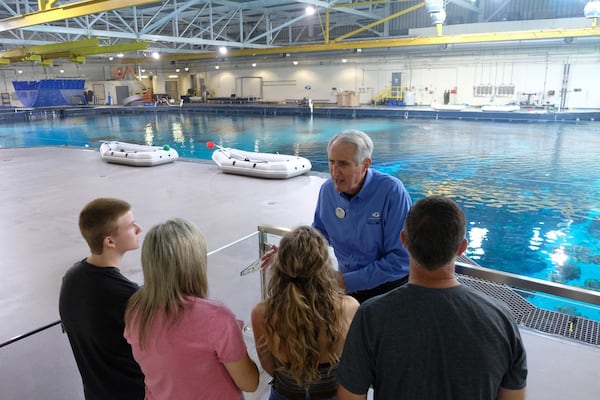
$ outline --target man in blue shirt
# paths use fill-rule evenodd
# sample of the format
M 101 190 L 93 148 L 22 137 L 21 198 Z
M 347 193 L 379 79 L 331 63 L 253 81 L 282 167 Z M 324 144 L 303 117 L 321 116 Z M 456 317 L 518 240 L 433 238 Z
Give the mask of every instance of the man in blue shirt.
M 401 230 L 412 203 L 410 196 L 399 179 L 370 168 L 372 161 L 373 142 L 364 132 L 356 130 L 346 130 L 335 135 L 328 144 L 329 169 L 331 177 L 321 186 L 314 217 L 313 226 L 323 234 L 333 248 L 338 262 L 339 280 L 341 286 L 360 302 L 377 295 L 382 294 L 405 283 L 408 275 L 408 254 L 399 240 Z

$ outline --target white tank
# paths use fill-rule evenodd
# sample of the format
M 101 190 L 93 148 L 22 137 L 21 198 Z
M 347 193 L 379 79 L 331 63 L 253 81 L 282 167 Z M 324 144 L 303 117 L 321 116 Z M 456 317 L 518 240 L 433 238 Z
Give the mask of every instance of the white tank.
M 410 106 L 415 105 L 415 93 L 412 91 L 405 91 L 404 94 L 404 103 L 405 105 Z

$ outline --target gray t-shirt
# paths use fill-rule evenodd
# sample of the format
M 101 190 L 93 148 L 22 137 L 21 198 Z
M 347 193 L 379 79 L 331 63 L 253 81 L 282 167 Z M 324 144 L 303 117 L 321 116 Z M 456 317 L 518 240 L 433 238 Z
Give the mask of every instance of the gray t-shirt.
M 500 387 L 517 390 L 525 387 L 527 372 L 525 351 L 518 328 L 508 307 L 499 301 L 464 285 L 443 289 L 431 289 L 409 284 L 366 302 L 359 309 L 352 323 L 345 345 L 338 371 L 338 382 L 354 394 L 365 394 L 372 385 L 377 400 L 395 400 L 404 399 L 435 400 L 466 399 L 495 400 Z

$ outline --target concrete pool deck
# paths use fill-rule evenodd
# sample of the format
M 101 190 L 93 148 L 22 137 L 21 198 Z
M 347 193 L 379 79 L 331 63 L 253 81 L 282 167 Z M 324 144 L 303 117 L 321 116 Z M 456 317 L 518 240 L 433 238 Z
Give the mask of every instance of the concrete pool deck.
M 287 227 L 311 223 L 318 190 L 324 180 L 324 175 L 310 174 L 287 180 L 266 180 L 222 174 L 213 163 L 181 159 L 175 163 L 149 168 L 108 164 L 103 162 L 96 150 L 64 147 L 0 149 L 0 255 L 0 305 L 0 343 L 58 319 L 58 295 L 61 278 L 68 267 L 88 254 L 88 250 L 77 228 L 78 213 L 84 204 L 95 197 L 106 196 L 123 198 L 132 204 L 135 217 L 144 229 L 172 217 L 183 217 L 197 224 L 206 236 L 209 251 L 213 251 L 255 232 L 259 223 Z M 65 335 L 56 327 L 45 335 L 46 344 L 43 352 L 31 350 L 34 345 L 27 339 L 0 349 L 0 384 L 3 400 L 24 399 L 82 399 L 81 383 Z M 542 334 L 523 328 L 522 333 L 527 348 L 530 373 L 527 398 L 531 400 L 566 399 L 592 400 L 597 398 L 600 387 L 600 348 Z M 235 310 L 247 310 L 258 299 L 257 282 L 253 279 L 244 289 L 228 279 L 212 280 L 210 290 Z M 141 282 L 139 250 L 126 254 L 121 270 L 132 279 Z M 240 269 L 255 260 L 253 256 L 235 263 L 230 258 L 209 260 L 209 265 L 239 273 Z M 247 399 L 268 399 L 268 376 L 263 372 L 259 392 L 246 395 Z M 238 318 L 248 321 L 249 315 L 244 311 Z M 248 340 L 250 351 L 254 351 L 252 341 Z M 249 245 L 258 247 L 256 241 L 250 240 Z

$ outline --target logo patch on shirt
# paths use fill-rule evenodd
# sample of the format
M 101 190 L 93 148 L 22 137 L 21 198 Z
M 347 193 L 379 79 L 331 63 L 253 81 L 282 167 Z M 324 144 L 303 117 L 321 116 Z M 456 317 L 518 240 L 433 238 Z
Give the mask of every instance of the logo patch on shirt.
M 370 224 L 380 224 L 381 222 L 381 217 L 380 213 L 381 212 L 376 211 L 372 212 L 368 219 L 367 223 Z

